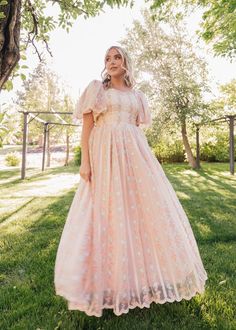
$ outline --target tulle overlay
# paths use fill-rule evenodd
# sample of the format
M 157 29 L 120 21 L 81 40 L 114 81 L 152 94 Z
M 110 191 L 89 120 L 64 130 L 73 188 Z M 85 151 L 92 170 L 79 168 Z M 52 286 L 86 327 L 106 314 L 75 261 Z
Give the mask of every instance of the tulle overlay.
M 102 316 L 103 308 L 112 308 L 116 315 L 120 315 L 135 307 L 149 307 L 152 302 L 161 303 L 190 299 L 197 293 L 203 293 L 207 277 L 189 221 L 177 197 L 160 164 L 152 153 L 142 129 L 135 125 L 136 116 L 140 116 L 142 124 L 147 126 L 151 125 L 151 119 L 143 93 L 133 91 L 125 92 L 114 90 L 102 91 L 105 104 L 95 118 L 96 124 L 93 128 L 89 140 L 89 148 L 92 171 L 92 179 L 90 183 L 81 179 L 70 209 L 58 249 L 55 267 L 55 281 L 56 293 L 67 299 L 69 309 L 83 311 L 88 315 Z M 90 109 L 81 102 L 75 116 L 80 119 L 82 114 L 91 109 L 95 115 L 97 109 L 90 105 Z M 99 94 L 99 87 L 96 92 L 93 97 Z M 92 82 L 99 86 L 99 81 Z

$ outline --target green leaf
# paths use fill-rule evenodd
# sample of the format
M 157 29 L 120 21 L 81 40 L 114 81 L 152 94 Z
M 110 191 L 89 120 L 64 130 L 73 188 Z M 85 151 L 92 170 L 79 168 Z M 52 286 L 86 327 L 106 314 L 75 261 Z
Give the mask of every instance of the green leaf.
M 26 80 L 26 75 L 22 73 L 21 72 L 20 76 L 23 81 Z
M 0 12 L 0 19 L 2 19 L 6 17 L 4 13 L 2 12 Z
M 13 88 L 13 82 L 10 80 L 9 80 L 4 84 L 4 88 L 8 91 L 12 90 Z

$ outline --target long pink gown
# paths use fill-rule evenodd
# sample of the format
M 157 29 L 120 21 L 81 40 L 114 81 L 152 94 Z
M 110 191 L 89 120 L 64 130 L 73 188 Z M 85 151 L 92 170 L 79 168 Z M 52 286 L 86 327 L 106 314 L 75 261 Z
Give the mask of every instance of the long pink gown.
M 177 197 L 160 164 L 151 151 L 142 127 L 149 127 L 152 121 L 145 94 L 138 90 L 123 91 L 111 88 L 105 91 L 101 81 L 93 80 L 84 91 L 77 104 L 74 114 L 77 119 L 82 119 L 84 113 L 93 112 L 95 124 L 89 138 L 89 148 L 92 176 L 91 182 L 81 179 L 68 214 L 57 252 L 54 279 L 56 294 L 64 297 L 68 302 L 68 309 L 84 311 L 87 315 L 102 316 L 103 308 L 112 308 L 115 315 L 121 315 L 136 307 L 149 307 L 152 302 L 160 304 L 192 298 L 196 293 L 203 293 L 207 277 L 189 221 Z M 137 115 L 140 119 L 141 126 L 136 125 Z

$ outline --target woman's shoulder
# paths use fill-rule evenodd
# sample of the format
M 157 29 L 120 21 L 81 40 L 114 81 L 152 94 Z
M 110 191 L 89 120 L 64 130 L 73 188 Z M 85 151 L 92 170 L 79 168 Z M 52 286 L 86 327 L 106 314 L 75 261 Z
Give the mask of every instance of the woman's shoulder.
M 135 89 L 136 96 L 137 94 L 138 96 L 142 101 L 146 102 L 147 98 L 144 92 L 140 89 Z
M 103 85 L 102 81 L 98 80 L 99 79 L 95 79 L 91 81 L 90 82 L 88 85 L 88 87 L 99 87 L 103 86 Z
M 144 98 L 145 94 L 142 90 L 138 88 L 134 88 L 134 90 L 139 96 L 143 96 Z
M 85 88 L 83 93 L 87 96 L 90 95 L 88 96 L 94 97 L 98 94 L 101 89 L 103 85 L 102 81 L 95 79 L 89 82 Z

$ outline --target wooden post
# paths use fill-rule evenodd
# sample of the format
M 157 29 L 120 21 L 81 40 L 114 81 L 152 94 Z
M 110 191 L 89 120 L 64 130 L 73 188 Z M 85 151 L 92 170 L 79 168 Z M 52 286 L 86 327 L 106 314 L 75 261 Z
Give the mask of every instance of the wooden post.
M 233 176 L 234 174 L 234 116 L 229 116 L 229 140 L 230 144 L 229 148 L 230 164 L 230 172 Z
M 47 129 L 47 144 L 46 142 L 47 148 L 46 146 L 47 154 L 47 162 L 46 166 L 49 167 L 50 167 L 50 157 L 51 159 L 50 150 L 50 129 L 48 124 Z
M 200 150 L 199 135 L 199 129 L 200 131 L 199 125 L 196 125 L 196 159 L 197 169 L 201 168 L 200 167 Z
M 68 166 L 69 162 L 69 155 L 70 139 L 69 130 L 67 127 L 66 134 L 66 155 L 65 162 L 64 166 Z
M 42 166 L 42 171 L 44 171 L 45 165 L 45 159 L 46 147 L 47 135 L 48 127 L 48 123 L 45 123 L 44 126 L 44 134 L 43 147 L 43 151 Z
M 21 179 L 25 179 L 26 166 L 26 162 L 27 144 L 27 137 L 28 119 L 28 112 L 24 112 L 23 132 L 23 137 L 22 154 L 22 158 L 21 175 Z

